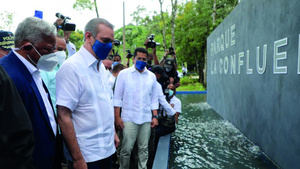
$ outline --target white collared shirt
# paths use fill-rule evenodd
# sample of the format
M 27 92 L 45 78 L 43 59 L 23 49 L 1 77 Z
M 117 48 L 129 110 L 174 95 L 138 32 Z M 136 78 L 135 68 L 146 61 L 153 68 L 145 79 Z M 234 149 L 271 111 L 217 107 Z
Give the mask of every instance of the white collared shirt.
M 171 98 L 170 103 L 173 104 L 174 104 L 174 108 L 176 112 L 181 113 L 182 111 L 181 112 L 181 107 L 182 107 L 180 99 L 178 99 L 175 95 Z
M 133 66 L 129 68 L 122 70 L 119 74 L 117 78 L 114 94 L 114 107 L 122 107 L 122 111 L 121 116 L 122 120 L 126 122 L 133 122 L 137 124 L 142 124 L 146 122 L 151 122 L 152 118 L 152 114 L 151 110 L 158 110 L 158 99 L 155 90 L 156 83 L 156 78 L 154 74 L 146 69 L 141 73 Z
M 167 115 L 172 116 L 176 114 L 176 112 L 167 101 L 165 95 L 163 94 L 162 87 L 159 83 L 159 82 L 156 81 L 156 87 L 155 89 L 157 94 L 159 105 L 160 103 L 162 107 L 167 111 Z
M 28 70 L 31 74 L 37 87 L 39 91 L 45 106 L 49 119 L 54 135 L 56 135 L 57 129 L 57 124 L 55 120 L 55 116 L 50 102 L 49 103 L 48 95 L 43 86 L 42 80 L 39 70 L 18 53 L 16 51 L 12 50 L 14 54 L 18 57 Z
M 56 75 L 56 90 L 57 100 L 56 104 L 62 106 L 69 108 L 72 112 L 72 119 L 78 143 L 82 154 L 86 162 L 91 162 L 103 159 L 109 157 L 115 152 L 114 139 L 114 114 L 111 96 L 111 89 L 108 84 L 108 73 L 105 69 L 104 65 L 100 62 L 99 65 L 99 72 L 97 69 L 98 60 L 82 46 L 81 49 L 71 57 L 67 59 L 59 70 Z
M 70 42 L 66 43 L 66 47 L 68 52 L 68 57 L 69 57 L 76 53 L 76 47 L 75 46 L 72 42 L 68 41 Z

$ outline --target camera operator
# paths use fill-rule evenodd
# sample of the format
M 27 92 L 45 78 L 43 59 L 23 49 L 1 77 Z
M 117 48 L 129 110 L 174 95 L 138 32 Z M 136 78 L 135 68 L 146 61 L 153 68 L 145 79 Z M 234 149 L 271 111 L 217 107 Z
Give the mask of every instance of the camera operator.
M 129 67 L 130 67 L 130 60 L 133 56 L 133 55 L 130 50 L 126 50 L 127 54 L 126 56 L 127 60 L 126 66 Z
M 112 61 L 113 59 L 112 69 L 115 65 L 119 64 L 123 63 L 122 62 L 121 56 L 118 54 L 118 50 L 112 49 Z M 120 45 L 121 44 L 119 40 L 115 39 L 113 42 L 113 47 L 114 47 L 118 48 Z
M 165 70 L 167 75 L 168 75 L 170 83 L 169 82 L 168 88 L 174 89 L 180 86 L 180 78 L 178 76 L 177 69 L 176 69 L 177 67 L 175 58 L 168 58 L 164 59 L 163 64 L 164 70 Z
M 144 44 L 146 48 L 147 51 L 150 47 L 152 50 L 152 54 L 150 53 L 147 58 L 147 69 L 151 70 L 152 66 L 152 62 L 154 59 L 154 65 L 159 65 L 158 56 L 157 58 L 156 51 L 156 46 L 160 45 L 160 44 L 154 41 L 154 34 L 151 34 L 147 39 Z
M 59 13 L 56 13 L 57 20 L 56 20 L 54 24 L 57 28 L 58 29 L 62 29 L 64 32 L 64 37 L 66 42 L 68 54 L 68 57 L 72 56 L 75 52 L 76 54 L 76 46 L 70 41 L 69 40 L 70 36 L 73 31 L 75 31 L 76 25 L 71 23 L 69 23 L 66 21 L 70 19 L 70 18 L 63 15 Z

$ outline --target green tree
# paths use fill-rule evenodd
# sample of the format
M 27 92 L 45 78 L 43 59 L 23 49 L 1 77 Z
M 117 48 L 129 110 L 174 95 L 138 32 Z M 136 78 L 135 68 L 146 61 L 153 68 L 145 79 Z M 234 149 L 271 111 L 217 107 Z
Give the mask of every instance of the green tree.
M 73 4 L 73 8 L 79 10 L 87 9 L 92 10 L 95 8 L 95 13 L 96 11 L 97 18 L 99 18 L 99 15 L 97 6 L 97 2 L 98 1 L 94 0 L 94 2 L 91 2 L 91 0 L 75 0 L 77 1 Z
M 145 15 L 146 9 L 146 8 L 142 6 L 138 5 L 137 8 L 137 10 L 133 12 L 130 16 L 132 16 L 134 21 L 135 21 L 136 25 L 136 26 L 140 25 L 140 23 L 143 19 L 142 17 L 144 13 Z
M 0 13 L 0 29 L 3 30 L 11 31 L 11 29 L 13 21 L 14 13 L 6 11 L 4 11 Z
M 179 61 L 183 62 L 187 62 L 190 68 L 194 66 L 194 71 L 198 72 L 199 76 L 199 82 L 204 83 L 204 71 L 206 63 L 206 51 L 207 47 L 206 40 L 209 35 L 218 24 L 222 22 L 225 17 L 232 11 L 237 4 L 237 0 L 198 0 L 188 2 L 179 8 L 178 15 L 176 19 L 176 25 L 175 32 L 176 36 L 177 56 Z
M 77 31 L 72 32 L 69 39 L 73 44 L 74 42 L 74 44 L 76 47 L 77 52 L 83 44 L 84 42 L 84 36 L 83 31 L 79 30 L 75 30 Z
M 126 26 L 126 32 L 125 30 L 127 49 L 133 50 L 138 47 L 143 45 L 147 37 L 151 34 L 155 34 L 155 41 L 164 44 L 157 47 L 157 53 L 158 57 L 162 57 L 164 53 L 164 49 L 168 46 L 175 46 L 172 42 L 172 37 L 176 37 L 175 41 L 176 47 L 176 53 L 178 64 L 187 63 L 189 70 L 199 73 L 199 82 L 204 83 L 205 76 L 204 72 L 206 64 L 206 51 L 207 47 L 206 40 L 209 35 L 217 25 L 221 23 L 226 16 L 232 11 L 237 4 L 237 0 L 192 0 L 180 5 L 176 5 L 176 0 L 172 0 L 172 11 L 171 15 L 161 10 L 160 13 L 154 12 L 154 16 L 144 16 L 145 8 L 139 7 L 132 15 L 137 25 L 130 24 Z M 120 29 L 115 32 L 115 38 L 122 39 L 122 29 Z M 163 36 L 165 33 L 165 43 Z M 161 4 L 164 1 L 160 0 Z

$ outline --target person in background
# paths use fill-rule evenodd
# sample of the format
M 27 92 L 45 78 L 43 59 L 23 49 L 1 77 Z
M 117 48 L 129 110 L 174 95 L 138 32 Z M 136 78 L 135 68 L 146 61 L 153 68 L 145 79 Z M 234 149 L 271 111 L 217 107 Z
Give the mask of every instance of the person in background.
M 66 46 L 68 53 L 68 57 L 69 57 L 76 53 L 76 47 L 69 39 L 72 32 L 70 31 L 64 31 L 64 37 L 66 42 Z
M 32 157 L 34 148 L 34 144 L 33 131 L 31 123 L 30 118 L 25 108 L 21 98 L 15 86 L 10 78 L 0 65 L 0 128 L 0 164 L 1 168 L 18 169 L 33 169 L 33 161 Z
M 137 140 L 138 150 L 138 169 L 147 169 L 148 151 L 148 145 L 152 126 L 152 128 L 158 125 L 157 117 L 158 101 L 155 90 L 156 79 L 155 75 L 146 68 L 148 51 L 143 48 L 136 48 L 134 54 L 134 65 L 127 69 L 122 70 L 119 74 L 116 83 L 114 94 L 115 122 L 118 129 L 122 130 L 122 135 L 123 137 L 120 154 L 120 169 L 129 169 L 131 153 L 135 143 Z M 122 114 L 119 113 L 122 107 Z
M 0 30 L 0 58 L 8 54 L 14 46 L 14 36 L 12 32 Z
M 122 61 L 121 59 L 121 56 L 119 54 L 115 54 L 113 57 L 113 62 L 115 62 L 113 63 L 118 62 L 120 65 Z
M 175 117 L 176 124 L 178 124 L 179 114 L 180 116 L 182 104 L 181 103 L 180 99 L 179 99 L 175 96 L 176 92 L 176 90 L 174 89 L 170 89 L 171 93 L 170 92 L 171 97 L 170 102 L 171 106 L 175 109 L 176 112 Z
M 147 69 L 151 71 L 152 67 L 152 65 L 159 65 L 158 56 L 157 58 L 156 51 L 156 45 L 153 45 L 151 49 L 152 49 L 152 53 L 149 53 L 147 59 Z M 147 52 L 149 48 L 148 46 L 149 40 L 150 39 L 147 39 L 144 44 L 146 48 Z M 154 60 L 154 64 L 152 63 Z
M 66 44 L 67 51 L 68 53 L 68 57 L 69 57 L 76 53 L 76 46 L 69 40 L 70 38 L 70 34 L 71 36 L 72 31 L 65 31 L 64 29 L 63 33 L 64 31 L 64 37 Z M 62 26 L 64 22 L 64 20 L 60 18 L 58 18 L 54 23 L 54 25 L 58 26 Z
M 103 18 L 94 18 L 87 23 L 84 32 L 84 44 L 77 53 L 65 61 L 57 73 L 56 78 L 56 101 L 58 116 L 58 122 L 61 128 L 61 131 L 71 156 L 74 169 L 110 169 L 112 165 L 112 156 L 116 150 L 115 147 L 119 145 L 119 140 L 115 132 L 114 123 L 114 118 L 113 105 L 111 97 L 111 89 L 108 84 L 107 71 L 102 63 L 107 57 L 111 50 L 114 37 L 113 25 Z
M 158 116 L 160 116 L 160 109 L 162 109 L 166 110 L 167 114 L 170 116 L 172 116 L 176 114 L 176 111 L 172 108 L 170 104 L 167 100 L 166 97 L 163 92 L 163 88 L 161 84 L 158 82 L 162 82 L 163 85 L 164 83 L 164 79 L 167 80 L 168 80 L 168 78 L 162 66 L 158 65 L 153 65 L 151 70 L 155 75 L 157 80 L 156 83 L 156 88 L 155 88 L 158 98 L 159 105 Z M 157 143 L 156 131 L 157 127 L 151 129 L 151 134 L 149 144 L 149 156 L 147 166 L 148 168 L 152 168 L 152 166 L 155 154 Z M 160 125 L 161 124 L 157 125 L 160 126 Z
M 187 73 L 187 69 L 184 65 L 183 63 L 182 66 L 182 72 L 184 77 Z
M 174 89 L 180 86 L 180 78 L 178 76 L 177 69 L 176 71 L 177 66 L 174 58 L 166 58 L 163 63 L 163 68 L 164 66 L 165 71 L 169 78 L 169 88 Z
M 49 91 L 52 103 L 55 105 L 56 101 L 56 79 L 55 77 L 57 72 L 65 60 L 66 58 L 66 42 L 64 38 L 65 37 L 57 36 L 56 37 L 56 47 L 54 51 L 56 56 L 58 60 L 58 63 L 56 67 L 50 72 L 45 71 L 41 71 L 41 75 L 42 79 L 47 87 Z M 56 112 L 56 106 L 54 106 L 55 114 Z
M 31 120 L 34 136 L 34 143 L 35 143 L 33 155 L 34 167 L 38 169 L 54 169 L 61 168 L 61 161 L 62 147 L 61 140 L 58 134 L 58 126 L 56 120 L 56 118 L 47 87 L 46 87 L 41 78 L 39 70 L 51 71 L 57 65 L 57 58 L 54 53 L 56 41 L 56 28 L 43 20 L 33 17 L 28 17 L 18 25 L 15 34 L 15 40 L 14 42 L 16 49 L 0 59 L 0 65 L 5 69 L 7 73 L 13 81 L 20 95 Z
M 110 76 L 109 80 L 109 84 L 111 87 L 113 91 L 114 91 L 116 80 L 118 75 L 120 71 L 126 68 L 123 64 L 116 64 L 112 69 L 111 74 L 112 72 L 112 76 Z

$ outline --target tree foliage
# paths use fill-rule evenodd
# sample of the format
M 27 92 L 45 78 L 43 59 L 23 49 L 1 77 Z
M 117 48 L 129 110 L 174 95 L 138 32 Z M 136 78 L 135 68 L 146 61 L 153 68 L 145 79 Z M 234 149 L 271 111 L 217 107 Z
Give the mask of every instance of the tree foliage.
M 84 41 L 83 42 L 84 36 L 83 31 L 79 30 L 75 30 L 77 31 L 72 32 L 69 39 L 73 44 L 74 42 L 74 44 L 76 47 L 77 52 L 82 45 L 83 45 Z
M 0 29 L 3 30 L 11 31 L 11 29 L 13 21 L 14 13 L 8 12 L 9 11 L 4 11 L 0 13 Z
M 165 39 L 166 49 L 171 46 L 172 39 L 175 35 L 176 55 L 179 66 L 184 63 L 188 65 L 188 70 L 198 72 L 200 82 L 203 82 L 204 76 L 203 71 L 205 67 L 206 59 L 206 49 L 207 47 L 206 40 L 209 35 L 224 19 L 235 7 L 239 0 L 191 0 L 179 5 L 172 0 L 172 4 L 177 6 L 172 6 L 173 10 L 176 8 L 175 20 L 172 21 L 172 13 L 157 11 L 151 16 L 145 14 L 146 9 L 140 5 L 135 12 L 130 15 L 134 18 L 135 25 L 129 24 L 125 26 L 126 44 L 126 49 L 130 49 L 132 51 L 137 47 L 143 47 L 145 41 L 150 34 L 155 34 L 155 41 L 161 43 L 161 45 L 157 47 L 157 53 L 158 57 L 162 57 L 164 53 L 163 42 L 163 31 L 165 28 Z M 115 39 L 122 40 L 123 30 L 121 28 L 115 31 Z M 172 27 L 173 23 L 175 27 L 173 35 L 172 33 Z M 122 53 L 121 48 L 116 50 Z M 90 1 L 88 0 L 76 0 L 79 1 Z
M 78 10 L 82 10 L 87 9 L 91 10 L 95 9 L 96 14 L 99 19 L 98 7 L 97 6 L 97 2 L 98 1 L 94 0 L 94 2 L 91 2 L 91 0 L 75 0 L 77 1 L 73 4 L 73 8 Z

